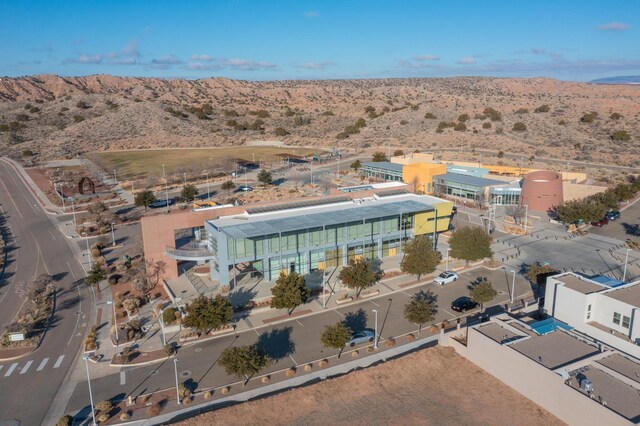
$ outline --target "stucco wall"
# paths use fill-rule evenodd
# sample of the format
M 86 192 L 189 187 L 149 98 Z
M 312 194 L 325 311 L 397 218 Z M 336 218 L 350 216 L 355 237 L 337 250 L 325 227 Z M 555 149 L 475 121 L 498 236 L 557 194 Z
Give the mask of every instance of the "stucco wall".
M 522 184 L 521 201 L 522 205 L 528 205 L 529 211 L 546 211 L 555 206 L 561 204 L 563 200 L 563 183 L 561 175 L 555 172 L 549 171 L 537 171 L 526 174 L 523 179 Z

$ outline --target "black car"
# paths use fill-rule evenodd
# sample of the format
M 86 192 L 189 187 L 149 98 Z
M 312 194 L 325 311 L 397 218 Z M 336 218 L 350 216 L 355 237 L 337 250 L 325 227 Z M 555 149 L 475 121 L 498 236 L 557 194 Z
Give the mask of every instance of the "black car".
M 612 211 L 607 212 L 605 216 L 608 220 L 613 221 L 611 220 L 616 220 L 620 218 L 620 212 L 616 210 L 612 210 Z
M 458 298 L 453 301 L 451 305 L 451 309 L 457 312 L 462 312 L 470 310 L 475 308 L 479 305 L 469 297 L 464 296 Z

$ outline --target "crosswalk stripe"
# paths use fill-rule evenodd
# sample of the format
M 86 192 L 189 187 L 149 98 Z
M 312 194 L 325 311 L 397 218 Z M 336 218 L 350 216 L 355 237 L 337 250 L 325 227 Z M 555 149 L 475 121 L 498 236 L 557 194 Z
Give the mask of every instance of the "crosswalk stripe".
M 28 370 L 32 364 L 34 362 L 31 360 L 27 362 L 20 372 L 20 374 L 25 374 Z
M 36 371 L 40 371 L 44 368 L 47 363 L 49 359 L 50 358 L 44 358 L 38 367 Z
M 5 377 L 7 377 L 11 375 L 18 365 L 18 363 L 13 363 L 9 368 L 5 374 Z
M 4 365 L 0 365 L 0 372 L 2 370 L 3 366 Z
M 62 361 L 63 360 L 65 356 L 64 355 L 60 355 L 62 356 L 59 356 L 56 362 L 53 367 L 53 368 L 57 368 L 61 365 Z

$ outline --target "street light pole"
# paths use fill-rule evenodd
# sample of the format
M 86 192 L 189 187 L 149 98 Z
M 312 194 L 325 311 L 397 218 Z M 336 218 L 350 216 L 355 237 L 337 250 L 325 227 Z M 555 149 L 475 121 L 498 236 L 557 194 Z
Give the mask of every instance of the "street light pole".
M 511 271 L 513 275 L 511 290 L 510 301 L 510 303 L 514 304 L 514 298 L 515 284 L 516 272 L 515 270 L 511 270 Z
M 92 395 L 92 391 L 91 387 L 89 371 L 88 364 L 89 357 L 90 356 L 86 355 L 84 357 L 86 368 L 87 377 L 88 381 L 88 385 L 90 400 L 91 410 L 92 414 L 93 424 L 95 426 L 97 425 L 95 415 L 95 408 Z
M 162 332 L 162 336 L 163 346 L 166 346 L 166 340 L 164 326 L 163 315 L 162 317 L 163 311 L 160 311 L 159 314 L 159 323 L 161 327 Z
M 91 269 L 92 268 L 91 255 L 89 247 L 89 243 L 88 238 L 86 233 L 82 233 L 83 237 L 85 238 L 87 249 L 87 253 L 89 265 L 89 269 Z
M 628 261 L 629 253 L 631 250 L 632 249 L 626 249 L 626 252 L 625 261 L 623 275 L 622 279 L 623 283 L 624 283 L 626 279 L 627 265 Z
M 111 225 L 112 243 L 112 246 L 115 247 L 116 245 L 114 229 L 115 224 L 113 223 L 109 224 Z
M 374 329 L 375 327 L 374 340 L 374 349 L 378 349 L 378 311 L 374 309 L 371 311 L 374 312 L 375 316 L 375 324 Z
M 174 363 L 175 377 L 176 389 L 177 405 L 179 405 L 181 404 L 178 386 L 178 378 L 177 367 L 178 359 L 176 358 L 174 358 Z
M 114 324 L 116 345 L 116 349 L 118 354 L 120 353 L 119 348 L 118 328 L 116 311 L 115 304 L 113 301 L 107 301 L 106 303 L 112 305 L 113 309 Z
M 525 221 L 524 226 L 525 236 L 527 233 L 528 215 L 528 205 L 529 204 L 525 205 Z
M 74 199 L 75 198 L 71 197 L 72 207 L 73 218 L 74 226 L 75 227 L 77 226 L 75 210 Z
M 206 174 L 207 178 L 207 199 L 211 198 L 210 197 L 210 193 L 209 178 L 209 172 L 208 169 Z
M 64 195 L 63 188 L 61 183 L 58 184 L 61 199 L 63 208 L 63 212 L 64 212 L 66 208 L 65 205 Z

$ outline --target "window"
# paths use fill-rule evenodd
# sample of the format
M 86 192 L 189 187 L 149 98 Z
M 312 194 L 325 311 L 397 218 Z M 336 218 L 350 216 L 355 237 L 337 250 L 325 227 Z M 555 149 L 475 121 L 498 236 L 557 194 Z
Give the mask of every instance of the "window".
M 622 319 L 622 327 L 628 329 L 630 325 L 630 317 L 626 316 L 623 316 Z
M 590 320 L 591 318 L 591 311 L 592 305 L 590 305 L 592 304 L 588 305 L 587 312 L 587 320 Z
M 621 314 L 614 312 L 613 317 L 613 323 L 617 325 L 620 325 L 621 321 Z

